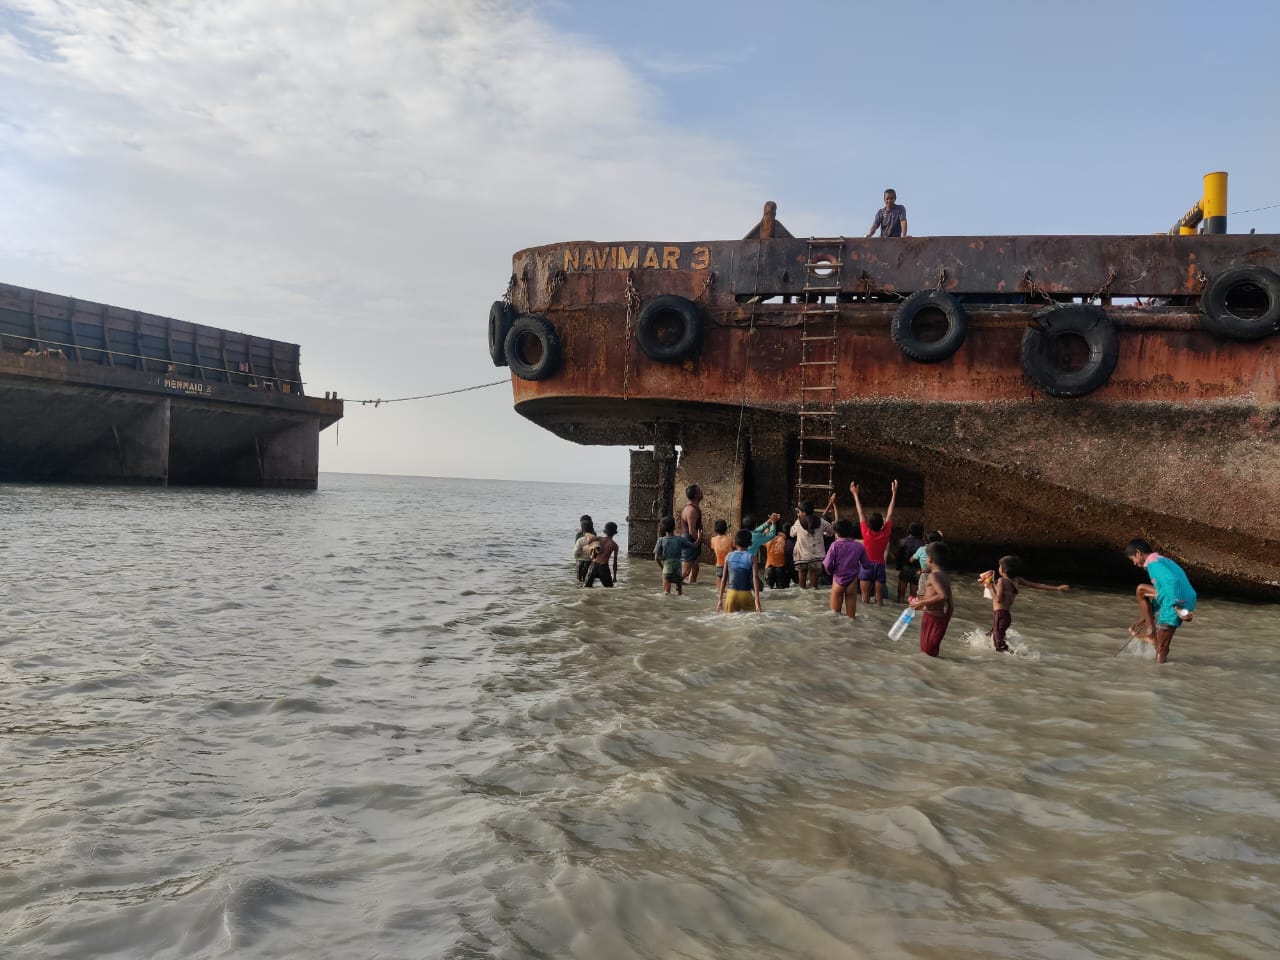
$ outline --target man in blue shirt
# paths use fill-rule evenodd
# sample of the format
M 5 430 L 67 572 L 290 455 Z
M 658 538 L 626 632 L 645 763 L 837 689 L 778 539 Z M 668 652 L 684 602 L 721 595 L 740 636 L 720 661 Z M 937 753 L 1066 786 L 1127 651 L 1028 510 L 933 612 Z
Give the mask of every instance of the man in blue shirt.
M 1165 663 L 1174 632 L 1182 623 L 1191 619 L 1197 602 L 1196 593 L 1181 567 L 1172 560 L 1155 552 L 1146 540 L 1134 539 L 1126 546 L 1125 552 L 1135 566 L 1144 568 L 1152 582 L 1138 586 L 1136 594 L 1142 616 L 1131 628 L 1130 633 L 1155 646 L 1157 663 Z
M 896 203 L 896 192 L 891 187 L 884 192 L 884 207 L 877 211 L 873 223 L 866 236 L 871 238 L 879 229 L 881 237 L 889 238 L 896 237 L 906 237 L 908 233 L 907 215 L 905 207 Z

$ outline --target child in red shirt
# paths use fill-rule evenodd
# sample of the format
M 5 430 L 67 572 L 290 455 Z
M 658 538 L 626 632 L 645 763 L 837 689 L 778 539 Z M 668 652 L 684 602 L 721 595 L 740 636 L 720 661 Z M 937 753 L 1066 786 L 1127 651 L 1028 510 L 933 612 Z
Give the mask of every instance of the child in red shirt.
M 882 606 L 886 583 L 886 552 L 892 536 L 892 519 L 899 482 L 895 479 L 891 481 L 891 499 L 885 516 L 875 511 L 868 519 L 864 514 L 859 495 L 859 485 L 851 481 L 850 486 L 860 522 L 862 538 L 868 559 L 860 577 L 860 590 L 863 603 L 870 603 L 871 586 L 875 584 L 875 603 Z

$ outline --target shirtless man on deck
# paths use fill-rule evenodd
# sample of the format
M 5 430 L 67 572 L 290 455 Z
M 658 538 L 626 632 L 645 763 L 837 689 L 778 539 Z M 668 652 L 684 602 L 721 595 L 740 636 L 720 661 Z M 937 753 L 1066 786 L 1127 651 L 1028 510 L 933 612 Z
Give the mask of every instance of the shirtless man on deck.
M 682 566 L 685 583 L 692 584 L 696 582 L 703 540 L 702 521 L 702 513 L 699 505 L 703 498 L 703 493 L 697 485 L 693 484 L 686 489 L 687 503 L 680 513 L 677 533 L 691 542 L 684 550 L 682 557 Z

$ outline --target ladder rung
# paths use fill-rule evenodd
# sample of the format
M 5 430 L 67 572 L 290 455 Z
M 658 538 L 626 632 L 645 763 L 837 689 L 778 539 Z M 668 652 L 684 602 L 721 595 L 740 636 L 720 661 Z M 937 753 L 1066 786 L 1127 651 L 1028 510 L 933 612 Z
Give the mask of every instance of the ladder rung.
M 803 439 L 815 440 L 834 441 L 834 436 L 816 435 L 808 435 Z
M 838 361 L 832 360 L 828 360 L 824 361 L 800 361 L 797 365 L 804 366 L 833 366 L 837 365 Z
M 831 489 L 830 484 L 814 483 L 798 483 L 796 487 L 804 489 L 824 489 L 828 490 Z
M 820 410 L 808 411 L 802 410 L 799 415 L 803 417 L 810 416 L 823 416 L 828 417 L 836 415 L 834 410 Z
M 806 284 L 802 289 L 802 293 L 827 293 L 841 291 L 841 284 L 837 282 L 833 284 Z
M 830 465 L 834 463 L 833 459 L 822 460 L 808 459 L 802 459 L 797 461 L 800 465 Z
M 835 385 L 819 385 L 817 386 L 803 386 L 799 389 L 812 391 L 821 390 L 835 390 Z
M 844 264 L 840 261 L 816 260 L 811 260 L 806 262 L 805 266 L 812 270 L 824 268 L 834 272 L 840 270 Z
M 819 335 L 811 336 L 802 334 L 801 339 L 803 341 L 829 341 L 834 340 L 837 338 L 832 335 Z

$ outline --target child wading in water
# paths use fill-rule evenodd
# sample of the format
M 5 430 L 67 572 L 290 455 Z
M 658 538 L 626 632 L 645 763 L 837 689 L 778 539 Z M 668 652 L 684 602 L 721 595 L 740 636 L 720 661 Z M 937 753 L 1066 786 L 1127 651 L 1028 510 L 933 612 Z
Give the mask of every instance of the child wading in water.
M 837 538 L 827 552 L 822 562 L 823 567 L 831 577 L 830 609 L 838 614 L 843 607 L 850 618 L 855 618 L 859 586 L 859 576 L 867 561 L 867 553 L 862 543 L 854 539 L 856 532 L 851 520 L 843 519 L 832 525 Z
M 786 549 L 787 541 L 786 533 L 780 529 L 766 544 L 766 564 L 765 581 L 770 589 L 789 587 L 790 577 L 787 565 Z
M 924 528 L 920 520 L 909 523 L 909 535 L 899 540 L 896 556 L 898 574 L 897 587 L 897 603 L 904 603 L 908 594 L 914 594 L 918 588 L 922 567 L 915 560 L 916 551 L 925 547 Z
M 833 535 L 833 527 L 824 519 L 827 512 L 836 511 L 834 494 L 832 494 L 822 514 L 815 514 L 812 502 L 807 500 L 802 502 L 797 509 L 797 518 L 790 531 L 795 540 L 793 561 L 800 589 L 818 588 L 819 573 L 826 551 L 825 536 Z
M 740 611 L 762 611 L 757 566 L 758 562 L 756 551 L 752 549 L 752 532 L 747 529 L 739 529 L 735 536 L 736 549 L 727 556 L 723 575 L 720 580 L 717 604 L 717 609 L 729 613 Z
M 874 584 L 874 603 L 882 606 L 887 582 L 886 569 L 886 553 L 893 531 L 892 520 L 899 482 L 894 478 L 891 482 L 891 498 L 885 515 L 875 512 L 868 517 L 864 515 L 859 495 L 859 484 L 851 481 L 850 486 L 860 522 L 862 538 L 868 558 L 860 576 L 863 603 L 870 603 Z
M 1182 569 L 1176 562 L 1157 553 L 1146 540 L 1136 539 L 1129 542 L 1124 551 L 1135 566 L 1143 567 L 1152 583 L 1139 585 L 1136 594 L 1141 616 L 1130 629 L 1129 634 L 1155 646 L 1157 664 L 1167 662 L 1169 648 L 1175 632 L 1181 623 L 1191 620 L 1197 604 L 1197 595 Z
M 911 558 L 920 571 L 920 577 L 918 584 L 923 582 L 923 577 L 929 573 L 929 563 L 927 555 L 927 546 L 932 543 L 944 541 L 943 531 L 935 530 L 926 535 L 924 544 L 917 549 Z
M 909 605 L 923 613 L 920 642 L 921 651 L 932 657 L 938 657 L 942 640 L 954 612 L 950 576 L 946 571 L 948 552 L 945 543 L 938 541 L 928 545 L 926 549 L 931 572 L 922 577 L 921 594 L 908 600 Z
M 660 537 L 655 547 L 654 555 L 663 575 L 663 592 L 669 594 L 673 586 L 677 595 L 682 595 L 683 574 L 682 569 L 682 558 L 684 549 L 688 544 L 688 539 L 674 535 L 675 517 L 669 516 L 660 521 Z
M 591 516 L 583 514 L 580 520 L 580 531 L 575 540 L 573 555 L 577 569 L 577 579 L 580 585 L 584 583 L 590 568 L 592 558 L 596 552 L 597 538 Z
M 987 634 L 992 640 L 996 651 L 1006 652 L 1010 649 L 1005 636 L 1011 624 L 1011 608 L 1018 592 L 1018 586 L 1042 590 L 1069 591 L 1069 585 L 1051 586 L 1027 580 L 1021 576 L 1021 560 L 1015 556 L 1005 556 L 998 561 L 998 571 L 986 571 L 978 578 L 993 600 L 993 627 Z
M 727 533 L 727 522 L 723 519 L 717 519 L 714 524 L 714 534 L 709 541 L 715 556 L 715 569 L 717 582 L 722 576 L 726 557 L 733 548 L 733 537 Z
M 594 555 L 586 579 L 583 584 L 584 587 L 592 587 L 597 579 L 606 587 L 613 587 L 617 576 L 617 558 L 618 552 L 617 543 L 613 538 L 618 529 L 616 523 L 609 521 L 604 526 L 604 536 L 597 541 L 598 549 Z M 609 562 L 612 557 L 612 572 Z

